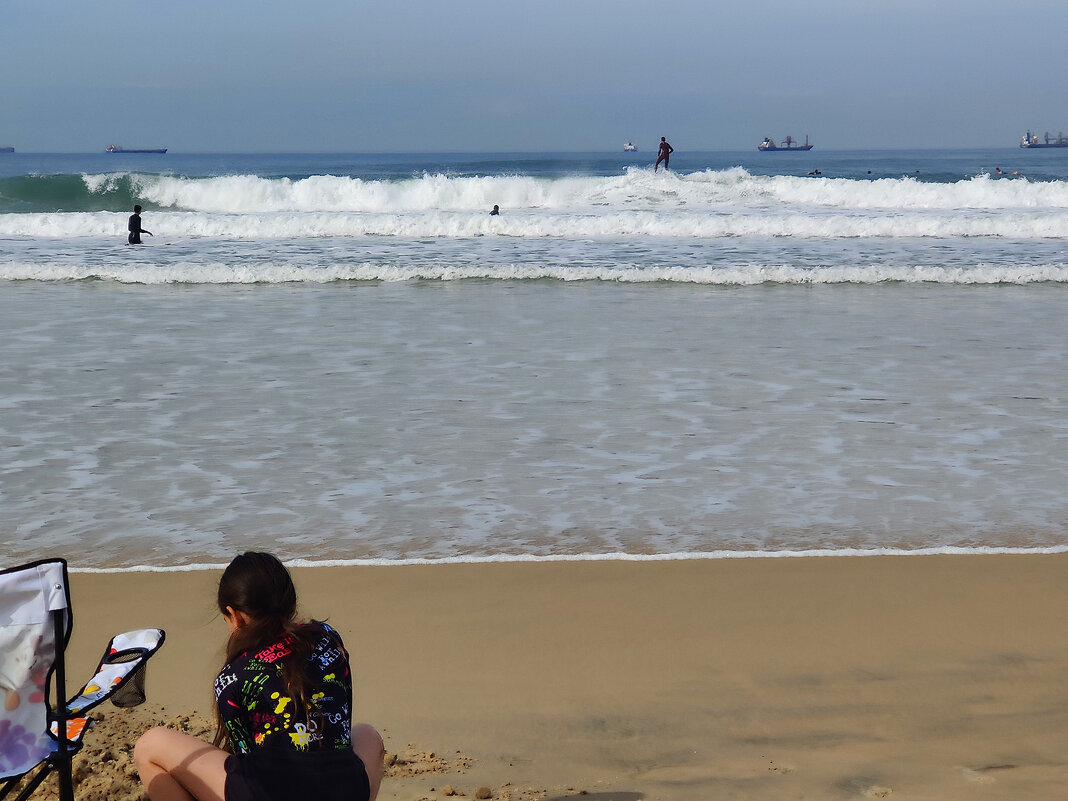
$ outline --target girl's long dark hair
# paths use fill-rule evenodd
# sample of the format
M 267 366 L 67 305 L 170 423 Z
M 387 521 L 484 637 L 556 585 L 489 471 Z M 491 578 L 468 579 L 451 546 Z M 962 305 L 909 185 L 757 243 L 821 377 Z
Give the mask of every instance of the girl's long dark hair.
M 295 700 L 295 714 L 308 716 L 315 711 L 309 700 L 314 690 L 307 672 L 307 664 L 322 633 L 322 629 L 313 625 L 298 623 L 296 619 L 297 605 L 296 591 L 288 570 L 274 555 L 258 552 L 247 552 L 235 557 L 225 570 L 219 582 L 217 603 L 220 613 L 226 615 L 228 606 L 246 616 L 247 624 L 233 631 L 226 645 L 225 663 L 230 664 L 244 653 L 252 653 L 271 645 L 288 633 L 290 653 L 281 660 L 282 679 L 288 695 Z M 213 742 L 217 747 L 233 748 L 216 706 L 216 733 Z

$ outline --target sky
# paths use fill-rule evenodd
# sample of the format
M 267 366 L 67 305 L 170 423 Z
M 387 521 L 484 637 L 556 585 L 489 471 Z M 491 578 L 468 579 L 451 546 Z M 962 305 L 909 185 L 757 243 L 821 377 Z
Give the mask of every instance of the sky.
M 168 147 L 173 152 L 447 152 L 617 151 L 627 140 L 653 152 L 661 135 L 684 150 L 749 150 L 764 138 L 808 137 L 822 149 L 1014 147 L 1025 130 L 1068 132 L 1068 91 L 1063 54 L 1068 12 L 1067 0 L 779 0 L 767 2 L 584 0 L 346 0 L 140 0 L 0 0 L 0 143 L 24 152 L 96 152 L 111 142 L 128 147 Z

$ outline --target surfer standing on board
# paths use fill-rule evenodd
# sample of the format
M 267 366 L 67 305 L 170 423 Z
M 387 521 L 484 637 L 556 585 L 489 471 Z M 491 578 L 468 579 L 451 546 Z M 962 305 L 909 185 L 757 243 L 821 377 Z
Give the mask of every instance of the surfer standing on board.
M 134 213 L 129 217 L 128 228 L 129 232 L 128 239 L 128 244 L 142 244 L 140 234 L 143 233 L 153 236 L 152 232 L 142 228 L 140 213 L 143 208 L 139 205 L 134 205 Z
M 666 142 L 666 137 L 661 137 L 658 154 L 654 168 L 654 172 L 656 172 L 661 162 L 664 162 L 665 170 L 669 169 L 669 157 L 673 150 L 672 146 Z

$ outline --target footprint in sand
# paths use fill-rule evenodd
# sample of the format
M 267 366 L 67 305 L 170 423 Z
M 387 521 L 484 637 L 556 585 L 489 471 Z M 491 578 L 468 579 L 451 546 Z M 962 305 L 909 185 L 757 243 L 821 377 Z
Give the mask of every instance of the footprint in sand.
M 977 784 L 988 784 L 993 783 L 997 780 L 991 773 L 999 771 L 1014 770 L 1017 766 L 1014 764 L 1006 763 L 1004 764 L 992 764 L 977 768 L 960 767 L 960 769 L 965 779 Z
M 645 771 L 638 775 L 643 779 L 675 784 L 720 781 L 736 781 L 756 779 L 770 772 L 780 774 L 791 773 L 794 769 L 794 765 L 767 762 L 762 763 L 719 765 L 680 765 L 662 766 Z
M 471 766 L 473 760 L 457 751 L 455 758 L 447 759 L 443 756 L 433 752 L 423 751 L 410 744 L 407 749 L 401 753 L 386 752 L 385 761 L 385 775 L 389 777 L 410 777 L 425 774 L 442 774 L 450 772 L 465 773 Z
M 995 778 L 974 769 L 965 767 L 959 768 L 964 778 L 968 781 L 977 784 L 989 784 L 995 782 Z
M 870 798 L 886 798 L 892 795 L 892 789 L 887 787 L 877 786 L 873 786 L 865 789 L 862 793 L 863 796 Z

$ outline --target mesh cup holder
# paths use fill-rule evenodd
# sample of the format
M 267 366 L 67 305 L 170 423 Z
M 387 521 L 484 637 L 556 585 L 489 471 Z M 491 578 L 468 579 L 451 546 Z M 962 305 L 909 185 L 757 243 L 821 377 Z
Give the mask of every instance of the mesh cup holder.
M 110 699 L 114 706 L 122 708 L 134 707 L 145 702 L 147 696 L 145 689 L 147 662 L 145 662 L 132 673 L 120 689 Z M 107 659 L 105 663 L 114 664 L 134 661 L 142 657 L 141 653 L 120 652 Z

